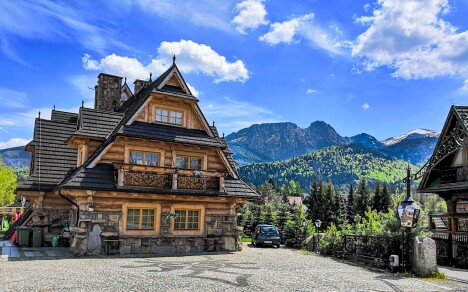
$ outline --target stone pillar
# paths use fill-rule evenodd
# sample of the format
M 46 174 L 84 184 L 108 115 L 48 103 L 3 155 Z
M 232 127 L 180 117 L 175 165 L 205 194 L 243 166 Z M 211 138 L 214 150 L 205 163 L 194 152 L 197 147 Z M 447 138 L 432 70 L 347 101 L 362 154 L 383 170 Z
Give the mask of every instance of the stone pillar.
M 413 272 L 420 277 L 430 277 L 433 273 L 438 272 L 437 266 L 436 249 L 436 244 L 434 240 L 428 237 L 421 237 L 417 236 L 413 239 L 413 243 L 412 266 Z
M 98 85 L 95 91 L 95 109 L 105 110 L 110 111 L 115 111 L 120 107 L 121 103 L 121 95 L 120 91 L 121 89 L 122 77 L 101 73 L 98 77 Z

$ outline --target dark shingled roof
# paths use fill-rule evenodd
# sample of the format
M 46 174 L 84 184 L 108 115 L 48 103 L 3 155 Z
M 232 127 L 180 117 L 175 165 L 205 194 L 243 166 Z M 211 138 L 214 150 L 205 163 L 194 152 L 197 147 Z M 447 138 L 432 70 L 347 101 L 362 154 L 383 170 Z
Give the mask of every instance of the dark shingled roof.
M 80 126 L 78 130 L 73 134 L 77 135 L 81 135 L 95 137 L 104 139 L 108 136 L 123 117 L 125 115 L 122 113 L 108 111 L 92 109 L 88 108 L 80 108 Z
M 205 131 L 194 129 L 190 129 L 174 126 L 152 123 L 148 123 L 135 121 L 130 125 L 125 125 L 118 133 L 118 135 L 143 138 L 162 141 L 197 145 L 224 148 L 225 146 L 217 138 L 208 136 Z
M 97 189 L 110 189 L 115 188 L 116 184 L 115 178 L 114 169 L 112 164 L 107 164 L 101 163 L 92 168 L 84 168 L 79 171 L 74 177 L 70 177 L 64 180 L 60 185 L 65 186 L 72 188 Z
M 78 118 L 78 114 L 74 113 L 60 111 L 56 110 L 52 110 L 51 117 L 51 121 L 65 123 L 72 124 L 76 125 Z
M 227 194 L 231 197 L 239 197 L 251 199 L 256 200 L 256 199 L 260 199 L 260 197 L 253 189 L 249 187 L 246 183 L 239 179 L 235 179 L 229 176 L 225 180 L 225 190 Z
M 35 146 L 35 169 L 33 174 L 16 189 L 21 190 L 51 190 L 56 184 L 60 182 L 67 173 L 76 166 L 77 150 L 69 148 L 65 142 L 68 138 L 76 129 L 76 125 L 57 121 L 52 121 L 40 119 L 36 119 L 35 126 L 35 138 L 33 142 Z

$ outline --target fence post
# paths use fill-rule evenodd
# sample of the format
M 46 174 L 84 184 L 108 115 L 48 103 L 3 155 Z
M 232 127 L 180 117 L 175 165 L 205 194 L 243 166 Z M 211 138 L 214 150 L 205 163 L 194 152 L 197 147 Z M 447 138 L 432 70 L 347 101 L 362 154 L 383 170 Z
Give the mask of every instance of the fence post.
M 452 233 L 449 233 L 448 236 L 448 242 L 447 246 L 448 252 L 448 262 L 451 267 L 453 264 L 453 242 Z

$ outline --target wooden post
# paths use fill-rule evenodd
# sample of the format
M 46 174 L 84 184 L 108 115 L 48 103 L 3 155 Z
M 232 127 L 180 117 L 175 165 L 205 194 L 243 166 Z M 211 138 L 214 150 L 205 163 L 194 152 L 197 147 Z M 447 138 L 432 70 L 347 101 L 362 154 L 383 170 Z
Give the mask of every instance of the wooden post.
M 225 179 L 224 176 L 220 176 L 222 177 L 219 177 L 219 184 L 220 188 L 219 191 L 221 192 L 225 192 L 225 182 L 224 184 Z
M 124 186 L 124 171 L 121 167 L 119 170 L 118 168 L 118 186 Z
M 176 190 L 177 188 L 177 173 L 174 173 L 172 176 L 172 189 Z

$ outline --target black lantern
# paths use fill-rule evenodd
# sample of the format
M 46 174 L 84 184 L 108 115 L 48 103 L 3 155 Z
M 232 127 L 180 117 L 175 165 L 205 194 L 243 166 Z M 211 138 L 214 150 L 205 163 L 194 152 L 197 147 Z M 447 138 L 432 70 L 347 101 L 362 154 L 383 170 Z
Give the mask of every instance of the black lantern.
M 315 226 L 318 230 L 319 229 L 322 223 L 320 219 L 317 219 L 315 222 Z
M 401 226 L 407 228 L 412 228 L 416 227 L 419 217 L 420 212 L 420 208 L 411 197 L 410 192 L 410 168 L 408 164 L 407 172 L 407 176 L 405 180 L 406 184 L 406 190 L 407 192 L 406 197 L 398 206 L 398 215 L 400 219 Z
M 410 196 L 407 196 L 398 206 L 398 213 L 402 227 L 408 228 L 412 228 L 416 227 L 419 217 L 420 212 L 420 208 Z

